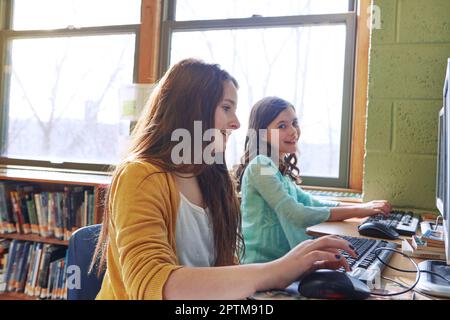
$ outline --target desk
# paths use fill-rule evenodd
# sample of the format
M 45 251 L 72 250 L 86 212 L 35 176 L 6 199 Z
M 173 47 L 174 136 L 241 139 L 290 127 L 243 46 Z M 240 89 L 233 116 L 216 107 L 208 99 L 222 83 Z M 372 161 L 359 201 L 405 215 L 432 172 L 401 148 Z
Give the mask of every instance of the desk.
M 332 234 L 336 235 L 358 237 L 365 237 L 358 234 L 357 227 L 365 218 L 360 219 L 358 218 L 353 218 L 344 221 L 334 222 L 326 222 L 307 228 L 307 234 L 314 236 L 320 236 Z M 383 271 L 382 276 L 390 278 L 399 281 L 408 285 L 412 285 L 415 280 L 415 273 L 403 273 L 387 267 Z M 398 254 L 394 254 L 390 260 L 389 264 L 398 268 L 414 270 L 414 268 L 409 260 Z M 394 285 L 392 282 L 382 279 L 382 286 L 391 291 L 400 291 L 401 287 Z M 403 295 L 391 297 L 395 299 L 412 299 L 413 297 L 411 292 Z M 429 299 L 429 297 L 421 294 L 415 293 L 414 298 L 419 299 Z M 395 242 L 401 245 L 401 240 L 409 237 L 402 236 L 397 240 L 388 240 L 394 242 Z M 418 263 L 423 260 L 414 258 L 414 260 Z

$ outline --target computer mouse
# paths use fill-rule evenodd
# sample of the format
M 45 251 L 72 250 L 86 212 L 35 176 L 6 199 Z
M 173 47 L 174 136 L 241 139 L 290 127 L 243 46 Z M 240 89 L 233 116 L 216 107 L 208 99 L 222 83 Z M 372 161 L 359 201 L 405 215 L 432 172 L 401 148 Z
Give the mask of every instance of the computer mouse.
M 365 283 L 356 278 L 351 276 L 346 273 L 334 270 L 320 269 L 302 277 L 299 282 L 298 291 L 301 295 L 308 298 L 329 299 L 365 299 L 370 296 L 370 289 Z
M 379 238 L 394 240 L 399 238 L 399 234 L 396 230 L 381 223 L 377 222 L 368 222 L 361 224 L 358 228 L 359 234 L 362 235 Z

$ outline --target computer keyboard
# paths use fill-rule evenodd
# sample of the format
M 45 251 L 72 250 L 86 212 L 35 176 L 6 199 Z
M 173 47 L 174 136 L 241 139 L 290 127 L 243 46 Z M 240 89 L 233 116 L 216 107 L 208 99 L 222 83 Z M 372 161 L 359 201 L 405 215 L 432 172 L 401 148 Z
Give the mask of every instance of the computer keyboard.
M 420 222 L 419 218 L 413 216 L 413 212 L 410 211 L 408 212 L 397 210 L 393 210 L 389 216 L 377 215 L 371 216 L 363 223 L 372 222 L 377 222 L 385 224 L 385 225 L 394 229 L 401 235 L 410 236 L 415 235 L 417 230 L 419 227 Z
M 346 259 L 351 269 L 351 270 L 348 274 L 357 278 L 362 281 L 366 282 L 368 284 L 375 284 L 381 279 L 380 276 L 385 266 L 382 262 L 377 259 L 376 255 L 385 262 L 388 263 L 393 253 L 392 251 L 386 250 L 380 250 L 375 255 L 374 249 L 385 247 L 393 249 L 397 248 L 398 244 L 381 240 L 343 236 L 342 238 L 350 242 L 358 254 L 356 259 L 352 257 L 345 251 L 341 251 L 341 253 Z M 344 271 L 343 266 L 338 270 Z

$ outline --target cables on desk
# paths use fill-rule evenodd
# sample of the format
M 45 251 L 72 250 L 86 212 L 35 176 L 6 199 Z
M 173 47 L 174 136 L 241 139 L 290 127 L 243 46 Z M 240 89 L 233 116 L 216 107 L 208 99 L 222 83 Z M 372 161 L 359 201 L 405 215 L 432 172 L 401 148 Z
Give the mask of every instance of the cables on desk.
M 374 249 L 374 253 L 379 261 L 387 267 L 397 271 L 408 273 L 416 273 L 416 281 L 410 287 L 402 286 L 407 288 L 405 290 L 397 292 L 382 294 L 384 293 L 376 293 L 372 292 L 371 295 L 382 296 L 391 296 L 400 295 L 408 292 L 414 289 L 418 282 L 419 282 L 421 273 L 426 273 L 434 275 L 450 283 L 450 280 L 439 274 L 431 271 L 425 270 L 420 270 L 416 262 L 409 256 L 399 250 L 385 247 Z M 397 253 L 410 260 L 410 261 L 414 266 L 416 270 L 409 270 L 397 268 L 390 265 L 382 260 L 379 256 L 379 252 L 384 250 L 393 252 Z M 386 279 L 393 282 L 398 284 L 398 282 L 391 279 Z
M 435 221 L 434 231 L 436 231 L 438 229 L 439 221 L 440 220 L 442 219 L 442 216 L 438 215 Z
M 373 292 L 371 293 L 372 295 L 381 296 L 391 296 L 400 295 L 406 293 L 410 291 L 416 286 L 420 279 L 420 270 L 417 264 L 413 259 L 402 252 L 398 250 L 390 248 L 384 247 L 380 248 L 378 248 L 374 250 L 374 255 L 375 253 L 377 259 L 386 266 L 392 269 L 403 272 L 411 272 L 416 273 L 416 279 L 414 283 L 414 284 L 402 291 L 390 293 L 377 293 Z M 390 251 L 401 254 L 403 256 L 409 259 L 413 265 L 414 265 L 415 269 L 414 271 L 401 269 L 391 266 L 383 261 L 379 256 L 379 252 L 384 250 L 386 251 Z

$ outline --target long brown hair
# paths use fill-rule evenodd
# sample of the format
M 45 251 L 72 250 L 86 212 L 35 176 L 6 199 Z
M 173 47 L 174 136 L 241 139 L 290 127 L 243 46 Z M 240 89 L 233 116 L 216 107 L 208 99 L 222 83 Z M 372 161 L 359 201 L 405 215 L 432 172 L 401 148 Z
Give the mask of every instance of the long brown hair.
M 193 137 L 194 127 L 194 121 L 201 121 L 203 131 L 214 128 L 214 117 L 216 108 L 223 96 L 223 89 L 225 81 L 230 81 L 238 89 L 237 81 L 228 73 L 216 64 L 209 64 L 193 59 L 185 59 L 172 66 L 163 77 L 153 92 L 148 103 L 131 135 L 131 143 L 126 157 L 115 169 L 113 173 L 114 180 L 130 160 L 142 160 L 156 165 L 166 172 L 176 173 L 190 173 L 197 178 L 204 201 L 209 210 L 213 228 L 216 258 L 215 266 L 232 265 L 243 251 L 243 244 L 241 230 L 241 215 L 235 189 L 225 163 L 221 164 L 215 163 L 211 165 L 201 164 L 176 164 L 172 161 L 171 154 L 173 148 L 178 142 L 171 139 L 174 130 L 182 128 L 188 130 Z M 90 270 L 96 265 L 99 275 L 105 268 L 110 219 L 111 201 L 108 189 L 101 233 L 96 248 Z M 206 147 L 205 141 L 202 148 Z
M 242 179 L 245 169 L 250 161 L 257 155 L 261 154 L 261 143 L 267 143 L 268 147 L 263 149 L 267 150 L 267 156 L 271 156 L 271 149 L 268 142 L 260 141 L 260 137 L 259 134 L 260 130 L 267 129 L 271 122 L 283 111 L 290 107 L 295 110 L 294 106 L 290 103 L 278 97 L 266 97 L 256 102 L 251 111 L 249 120 L 248 133 L 246 137 L 244 154 L 241 160 L 241 163 L 235 173 L 239 192 L 241 187 Z M 280 160 L 279 170 L 282 174 L 290 177 L 297 184 L 301 184 L 300 172 L 297 166 L 297 157 L 295 153 L 290 153 Z M 252 147 L 257 152 L 251 153 Z M 251 132 L 256 132 L 256 136 L 251 134 Z M 252 142 L 256 144 L 256 146 L 252 146 Z

